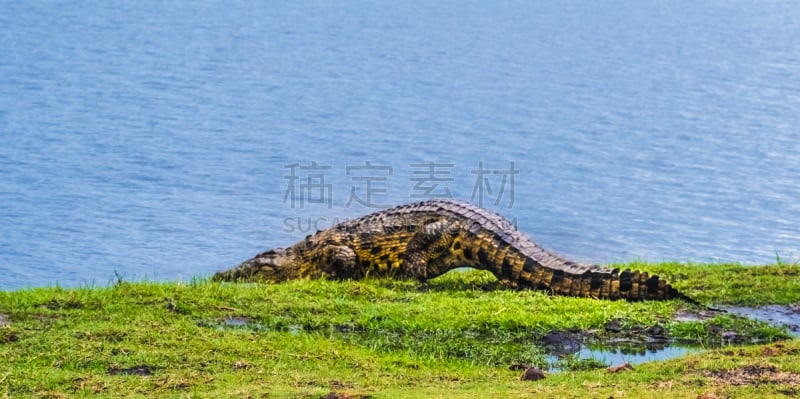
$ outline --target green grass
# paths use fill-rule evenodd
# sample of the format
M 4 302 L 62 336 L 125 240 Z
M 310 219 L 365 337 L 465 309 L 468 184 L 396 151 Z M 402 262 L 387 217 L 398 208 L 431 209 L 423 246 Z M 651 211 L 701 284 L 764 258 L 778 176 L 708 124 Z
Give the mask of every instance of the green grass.
M 631 303 L 548 296 L 542 292 L 504 290 L 485 272 L 450 273 L 426 284 L 385 279 L 358 281 L 297 281 L 276 285 L 213 283 L 201 278 L 189 283 L 124 282 L 111 287 L 39 288 L 0 293 L 0 397 L 319 397 L 331 391 L 376 397 L 569 397 L 650 396 L 654 390 L 664 397 L 693 397 L 710 391 L 723 397 L 778 396 L 799 387 L 786 383 L 717 384 L 719 373 L 746 367 L 768 367 L 772 371 L 800 375 L 800 346 L 796 341 L 760 346 L 718 348 L 686 358 L 637 366 L 635 370 L 609 375 L 596 360 L 565 357 L 556 364 L 563 372 L 549 374 L 546 380 L 535 382 L 519 381 L 521 371 L 509 367 L 521 363 L 544 367 L 552 363 L 539 342 L 551 331 L 569 332 L 600 341 L 615 335 L 604 327 L 613 320 L 628 334 L 655 325 L 664 326 L 672 338 L 711 347 L 720 341 L 720 334 L 733 331 L 744 341 L 770 342 L 787 338 L 785 330 L 722 313 L 708 320 L 675 322 L 675 314 L 695 310 L 681 301 Z M 669 263 L 624 265 L 674 277 L 675 286 L 703 303 L 749 305 L 798 303 L 797 266 L 746 267 L 733 265 L 686 265 Z M 761 357 L 770 347 L 770 357 Z

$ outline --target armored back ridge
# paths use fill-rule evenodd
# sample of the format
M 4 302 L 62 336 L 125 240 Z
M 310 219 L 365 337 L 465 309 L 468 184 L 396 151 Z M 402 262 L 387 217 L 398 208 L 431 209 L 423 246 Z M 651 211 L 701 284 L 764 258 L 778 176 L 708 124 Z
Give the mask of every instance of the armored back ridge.
M 554 294 L 609 299 L 646 300 L 683 299 L 696 304 L 658 277 L 634 271 L 602 268 L 594 265 L 582 265 L 562 258 L 547 251 L 518 230 L 506 219 L 494 212 L 455 200 L 434 200 L 399 206 L 339 224 L 310 236 L 286 249 L 280 248 L 262 253 L 234 268 L 214 275 L 215 280 L 258 280 L 278 282 L 298 278 L 315 278 L 358 279 L 368 275 L 409 277 L 424 281 L 458 267 L 470 267 L 490 271 L 507 286 L 545 290 Z

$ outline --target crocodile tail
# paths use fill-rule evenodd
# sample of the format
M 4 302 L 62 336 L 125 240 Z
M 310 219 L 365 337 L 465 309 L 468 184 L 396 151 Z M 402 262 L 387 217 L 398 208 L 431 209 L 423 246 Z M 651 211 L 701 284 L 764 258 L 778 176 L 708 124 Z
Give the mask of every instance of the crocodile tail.
M 681 299 L 693 304 L 700 304 L 683 294 L 656 275 L 650 275 L 646 272 L 632 271 L 628 269 L 621 272 L 617 269 L 605 269 L 597 267 L 585 268 L 573 264 L 563 268 L 554 268 L 542 267 L 537 269 L 526 283 L 533 288 L 550 290 L 553 294 L 611 300 L 622 299 L 632 301 Z
M 589 295 L 580 295 L 590 297 L 608 299 L 623 299 L 631 301 L 648 300 L 658 300 L 681 299 L 693 304 L 699 303 L 681 293 L 658 275 L 651 275 L 646 272 L 634 271 L 627 269 L 621 271 L 617 269 L 595 269 L 586 272 L 582 277 L 582 294 L 588 291 Z

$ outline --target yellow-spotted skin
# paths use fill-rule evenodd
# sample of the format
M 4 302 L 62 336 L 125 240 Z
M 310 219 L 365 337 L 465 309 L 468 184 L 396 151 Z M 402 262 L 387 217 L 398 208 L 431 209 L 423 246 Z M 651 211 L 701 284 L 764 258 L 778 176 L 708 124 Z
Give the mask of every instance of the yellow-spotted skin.
M 278 282 L 300 278 L 317 278 L 356 279 L 371 275 L 406 277 L 422 280 L 433 278 L 457 267 L 470 267 L 489 271 L 510 287 L 546 290 L 554 294 L 604 299 L 659 300 L 678 298 L 694 303 L 657 276 L 628 270 L 622 271 L 575 263 L 548 252 L 513 226 L 508 220 L 493 212 L 456 200 L 434 200 L 399 206 L 339 224 L 310 236 L 288 248 L 279 248 L 262 253 L 232 269 L 216 273 L 214 279 L 230 281 L 267 281 Z

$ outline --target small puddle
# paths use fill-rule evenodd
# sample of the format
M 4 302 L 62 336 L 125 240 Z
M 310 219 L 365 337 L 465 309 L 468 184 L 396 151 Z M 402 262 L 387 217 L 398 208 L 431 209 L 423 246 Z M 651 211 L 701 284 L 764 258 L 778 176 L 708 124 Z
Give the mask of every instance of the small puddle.
M 780 327 L 786 327 L 790 335 L 796 337 L 800 337 L 800 304 L 794 305 L 769 305 L 758 307 L 741 307 L 733 306 L 724 308 L 727 312 L 737 315 L 761 321 Z
M 702 352 L 703 347 L 675 344 L 667 341 L 656 345 L 649 345 L 645 348 L 634 349 L 630 348 L 612 348 L 594 344 L 581 344 L 573 345 L 571 350 L 566 351 L 565 355 L 570 355 L 580 360 L 592 359 L 611 366 L 628 363 L 633 365 L 656 361 L 668 360 Z M 768 323 L 778 327 L 786 327 L 791 335 L 795 337 L 800 337 L 800 305 L 767 305 L 760 307 L 725 307 L 724 310 L 732 314 Z M 676 321 L 701 321 L 712 317 L 707 314 L 687 314 L 676 317 Z M 551 371 L 564 371 L 558 360 L 564 356 L 550 355 L 547 360 L 551 366 Z
M 548 366 L 551 371 L 555 372 L 571 370 L 575 367 L 581 368 L 586 366 L 593 368 L 615 366 L 627 363 L 632 365 L 656 361 L 662 361 L 682 357 L 690 354 L 702 352 L 702 347 L 676 343 L 662 336 L 658 338 L 648 337 L 641 339 L 617 338 L 603 341 L 591 340 L 583 342 L 576 336 L 557 332 L 549 335 L 544 339 Z M 656 332 L 655 328 L 649 329 Z
M 247 326 L 247 325 L 252 323 L 251 319 L 247 317 L 227 317 L 224 321 L 224 325 L 231 327 L 242 327 Z
M 676 342 L 668 338 L 666 329 L 657 325 L 638 330 L 636 335 L 624 337 L 608 337 L 601 339 L 583 336 L 579 333 L 552 332 L 543 338 L 542 343 L 547 355 L 547 362 L 550 370 L 555 372 L 568 370 L 605 367 L 621 365 L 627 363 L 632 365 L 655 361 L 662 361 L 685 356 L 689 354 L 698 353 L 704 350 L 702 346 Z M 617 333 L 623 332 L 618 321 L 612 321 L 606 324 L 606 330 L 612 330 Z
M 687 355 L 702 352 L 703 348 L 676 345 L 674 346 L 668 346 L 657 349 L 648 349 L 634 353 L 617 349 L 582 348 L 575 355 L 580 359 L 593 359 L 611 366 L 627 363 L 633 365 L 656 361 L 662 361 L 682 357 Z

